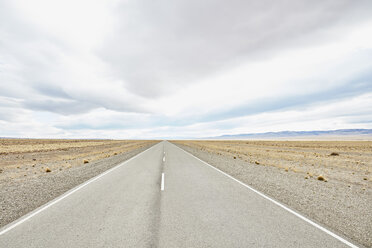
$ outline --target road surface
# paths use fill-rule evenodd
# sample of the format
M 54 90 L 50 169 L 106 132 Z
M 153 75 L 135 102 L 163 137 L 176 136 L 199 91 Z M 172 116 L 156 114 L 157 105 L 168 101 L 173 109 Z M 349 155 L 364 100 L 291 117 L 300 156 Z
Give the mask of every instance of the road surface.
M 163 141 L 142 153 L 78 187 L 0 230 L 0 247 L 172 247 L 348 247 L 354 246 L 338 236 L 312 224 L 268 199 L 194 157 L 171 143 Z

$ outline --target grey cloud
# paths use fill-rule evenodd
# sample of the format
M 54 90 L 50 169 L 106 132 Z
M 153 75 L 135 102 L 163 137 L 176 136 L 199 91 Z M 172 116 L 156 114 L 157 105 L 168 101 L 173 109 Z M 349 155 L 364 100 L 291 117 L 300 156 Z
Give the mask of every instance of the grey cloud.
M 77 91 L 70 95 L 58 86 L 49 85 L 36 85 L 32 88 L 41 95 L 32 95 L 23 101 L 23 107 L 29 109 L 41 111 L 46 111 L 66 115 L 82 114 L 98 108 L 103 108 L 121 112 L 131 112 L 146 113 L 147 111 L 136 103 L 132 103 L 127 101 L 121 101 L 117 99 L 113 99 L 105 95 L 98 95 L 95 93 Z
M 33 99 L 31 100 L 25 100 L 23 103 L 23 107 L 28 109 L 40 111 L 46 111 L 58 114 L 67 115 L 75 114 L 79 114 L 87 112 L 92 109 L 98 107 L 89 103 L 84 103 L 74 100 L 68 100 L 70 101 L 62 100 L 51 100 L 53 99 L 41 100 Z
M 340 102 L 363 95 L 367 92 L 372 92 L 372 74 L 370 70 L 363 73 L 358 77 L 354 78 L 351 82 L 344 84 L 340 81 L 340 86 L 319 92 L 309 94 L 305 92 L 300 94 L 284 96 L 279 96 L 275 98 L 264 98 L 243 104 L 229 109 L 210 112 L 207 115 L 194 113 L 193 116 L 186 118 L 180 118 L 162 119 L 161 125 L 170 124 L 173 126 L 181 126 L 190 125 L 194 123 L 201 123 L 219 121 L 227 119 L 248 116 L 266 112 L 266 113 L 279 111 L 294 110 L 301 110 L 317 104 L 326 104 L 336 102 Z M 360 115 L 366 114 L 366 110 L 370 113 L 369 109 L 371 106 L 366 106 L 366 109 L 361 109 L 352 113 L 344 113 L 341 108 L 340 111 L 333 113 L 329 113 L 329 117 L 338 117 L 343 115 L 348 116 L 355 115 L 359 116 Z
M 0 121 L 4 121 L 9 123 L 10 124 L 13 122 L 17 122 L 24 113 L 23 113 L 24 111 L 22 109 L 18 108 L 0 107 Z
M 21 104 L 15 99 L 5 97 L 1 97 L 0 95 L 0 120 L 8 122 L 15 121 L 17 120 L 19 116 L 19 112 L 25 112 L 20 108 L 21 106 Z
M 199 1 L 195 0 L 185 1 L 143 1 L 126 2 L 117 8 L 118 22 L 120 26 L 120 30 L 109 37 L 98 53 L 105 60 L 111 64 L 117 76 L 126 82 L 126 87 L 137 94 L 147 97 L 156 97 L 180 89 L 186 84 L 247 60 L 260 59 L 271 56 L 276 52 L 283 49 L 309 45 L 326 40 L 337 39 L 337 35 L 332 32 L 333 28 L 346 27 L 369 17 L 372 9 L 372 1 L 331 0 L 305 1 L 292 0 L 270 1 L 235 0 L 231 1 Z M 342 36 L 342 31 L 337 33 Z
M 337 38 L 342 32 L 335 34 L 332 30 L 340 27 L 344 28 L 366 19 L 371 13 L 372 1 L 331 0 L 304 1 L 292 0 L 270 1 L 266 0 L 228 1 L 219 0 L 209 1 L 186 0 L 182 1 L 140 1 L 125 1 L 118 6 L 116 13 L 119 29 L 110 35 L 97 52 L 113 69 L 117 77 L 125 82 L 125 87 L 136 94 L 146 97 L 158 97 L 176 90 L 182 90 L 183 86 L 214 73 L 239 64 L 243 61 L 266 58 L 284 49 L 312 44 Z M 70 55 L 75 52 L 62 41 L 23 21 L 6 1 L 0 1 L 0 96 L 9 96 L 24 100 L 22 106 L 28 109 L 51 112 L 66 115 L 85 113 L 93 109 L 102 107 L 122 112 L 146 112 L 139 102 L 132 99 L 123 99 L 99 92 L 91 92 L 87 89 L 64 89 L 64 83 L 69 79 L 59 58 L 60 54 Z M 212 113 L 211 117 L 194 121 L 204 121 L 209 118 L 226 118 L 228 113 Z M 242 112 L 231 110 L 231 114 L 238 116 Z
M 54 97 L 66 99 L 71 99 L 71 96 L 68 95 L 65 90 L 63 90 L 60 86 L 47 84 L 45 82 L 44 84 L 40 83 L 35 83 L 35 86 L 34 84 L 33 89 L 44 95 Z
M 0 1 L 0 96 L 12 97 L 23 100 L 23 107 L 27 109 L 57 113 L 65 115 L 75 114 L 87 112 L 94 108 L 100 107 L 125 112 L 145 112 L 142 107 L 125 99 L 118 99 L 102 92 L 92 90 L 88 87 L 84 88 L 80 87 L 66 89 L 65 85 L 73 80 L 76 84 L 80 84 L 74 76 L 69 74 L 68 65 L 66 66 L 62 58 L 64 56 L 69 56 L 80 51 L 75 51 L 62 41 L 42 30 L 25 21 L 13 7 L 10 3 Z

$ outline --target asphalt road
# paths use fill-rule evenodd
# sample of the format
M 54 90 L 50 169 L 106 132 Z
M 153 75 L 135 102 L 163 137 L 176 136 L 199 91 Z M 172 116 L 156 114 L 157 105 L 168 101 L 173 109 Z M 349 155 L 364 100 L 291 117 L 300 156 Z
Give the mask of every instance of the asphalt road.
M 156 247 L 350 247 L 345 243 L 265 198 L 229 177 L 207 165 L 169 142 L 161 142 L 130 160 L 91 180 L 0 230 L 0 247 Z

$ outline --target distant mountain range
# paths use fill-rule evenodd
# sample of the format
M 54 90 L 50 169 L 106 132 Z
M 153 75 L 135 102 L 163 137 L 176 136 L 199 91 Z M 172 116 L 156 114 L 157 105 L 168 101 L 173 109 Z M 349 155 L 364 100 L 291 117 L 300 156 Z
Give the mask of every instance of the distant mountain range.
M 214 137 L 204 138 L 205 139 L 261 139 L 284 138 L 310 138 L 333 137 L 343 137 L 347 138 L 356 137 L 363 137 L 372 138 L 372 129 L 338 129 L 340 130 L 316 131 L 286 131 L 276 132 L 254 133 L 243 134 L 227 135 L 223 135 Z

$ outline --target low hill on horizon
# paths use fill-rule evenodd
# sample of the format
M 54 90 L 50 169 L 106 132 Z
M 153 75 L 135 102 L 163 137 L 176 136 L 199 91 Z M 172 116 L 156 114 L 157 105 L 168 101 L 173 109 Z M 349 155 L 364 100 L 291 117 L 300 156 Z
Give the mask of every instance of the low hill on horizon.
M 239 134 L 223 135 L 219 136 L 202 138 L 203 139 L 272 139 L 276 138 L 283 139 L 289 138 L 290 139 L 298 139 L 305 138 L 303 139 L 330 138 L 330 139 L 339 138 L 351 139 L 362 140 L 367 139 L 372 140 L 372 129 L 337 129 L 339 130 L 316 131 L 285 131 L 275 132 L 255 133 Z

